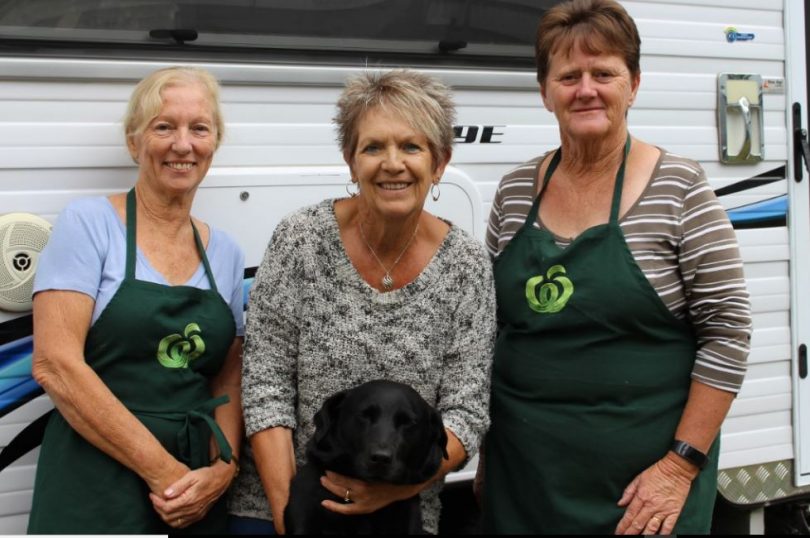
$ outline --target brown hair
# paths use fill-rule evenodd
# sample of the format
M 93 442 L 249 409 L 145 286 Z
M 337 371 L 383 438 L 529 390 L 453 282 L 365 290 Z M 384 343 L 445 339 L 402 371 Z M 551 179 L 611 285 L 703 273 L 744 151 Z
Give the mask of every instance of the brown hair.
M 211 110 L 216 130 L 216 147 L 218 147 L 224 134 L 224 126 L 219 101 L 219 85 L 215 77 L 207 71 L 198 67 L 177 66 L 160 69 L 148 75 L 138 83 L 133 92 L 129 101 L 127 111 L 123 121 L 125 134 L 128 140 L 133 136 L 139 135 L 154 118 L 158 116 L 163 105 L 161 93 L 167 87 L 187 85 L 198 85 L 206 90 L 211 102 Z
M 612 53 L 622 57 L 632 76 L 640 75 L 640 39 L 637 28 L 633 20 L 619 3 L 614 0 L 569 0 L 550 9 L 541 17 L 538 27 L 535 48 L 538 83 L 544 84 L 549 71 L 551 56 L 560 50 L 570 50 L 577 44 L 588 54 Z
M 337 103 L 337 114 L 334 121 L 337 126 L 340 149 L 347 158 L 355 152 L 358 138 L 357 126 L 365 114 L 370 110 L 378 107 L 401 117 L 427 138 L 435 165 L 449 156 L 454 138 L 453 124 L 455 119 L 455 109 L 450 89 L 437 79 L 419 72 L 405 69 L 383 72 L 366 72 L 348 81 Z

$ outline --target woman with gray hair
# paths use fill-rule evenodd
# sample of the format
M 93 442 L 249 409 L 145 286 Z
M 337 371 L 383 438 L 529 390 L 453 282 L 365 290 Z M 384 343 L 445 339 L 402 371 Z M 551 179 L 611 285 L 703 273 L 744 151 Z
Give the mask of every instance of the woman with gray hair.
M 439 183 L 452 152 L 454 108 L 447 86 L 416 71 L 397 70 L 385 73 L 368 73 L 349 81 L 338 103 L 337 125 L 342 153 L 351 173 L 351 185 L 355 192 L 347 198 L 324 201 L 291 214 L 279 224 L 258 270 L 249 302 L 242 390 L 245 422 L 253 457 L 237 481 L 230 509 L 242 521 L 273 519 L 276 531 L 284 532 L 283 512 L 288 501 L 290 481 L 304 458 L 304 445 L 314 431 L 313 416 L 329 395 L 373 379 L 387 379 L 409 384 L 441 412 L 448 437 L 446 459 L 433 479 L 418 485 L 373 484 L 329 472 L 321 481 L 326 489 L 352 503 L 325 502 L 326 509 L 347 515 L 371 513 L 395 501 L 421 494 L 424 530 L 438 532 L 439 494 L 443 476 L 472 457 L 488 424 L 489 371 L 495 331 L 495 299 L 490 260 L 480 243 L 456 226 L 423 210 L 427 194 L 439 198 Z M 239 527 L 256 531 L 262 527 Z

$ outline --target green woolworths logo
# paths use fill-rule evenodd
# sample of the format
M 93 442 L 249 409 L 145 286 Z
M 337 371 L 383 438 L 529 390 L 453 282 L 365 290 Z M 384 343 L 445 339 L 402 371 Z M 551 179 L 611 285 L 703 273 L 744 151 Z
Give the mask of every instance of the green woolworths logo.
M 525 287 L 528 304 L 533 311 L 540 313 L 557 313 L 563 309 L 574 292 L 574 285 L 566 275 L 566 271 L 563 265 L 556 265 L 549 268 L 545 276 L 539 275 L 528 279 Z
M 200 335 L 200 327 L 195 323 L 189 323 L 184 330 L 184 336 L 177 334 L 172 334 L 164 338 L 160 341 L 157 353 L 157 358 L 161 365 L 167 368 L 188 368 L 189 363 L 204 353 L 205 349 L 205 344 Z

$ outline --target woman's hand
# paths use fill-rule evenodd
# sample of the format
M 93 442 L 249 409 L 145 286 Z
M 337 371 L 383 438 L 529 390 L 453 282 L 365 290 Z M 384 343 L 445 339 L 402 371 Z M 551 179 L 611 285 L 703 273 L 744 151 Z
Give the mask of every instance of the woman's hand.
M 150 498 L 154 507 L 164 522 L 175 528 L 184 528 L 198 521 L 204 517 L 216 501 L 224 494 L 235 475 L 235 463 L 227 464 L 218 460 L 214 465 L 189 471 L 178 480 L 173 483 L 162 492 L 162 496 L 150 492 Z
M 348 477 L 327 470 L 325 477 L 321 477 L 321 485 L 335 495 L 342 498 L 349 498 L 350 502 L 341 503 L 328 500 L 322 501 L 322 506 L 331 511 L 345 515 L 356 515 L 372 513 L 394 502 L 412 497 L 418 494 L 429 482 L 412 485 L 398 485 L 383 483 L 371 483 Z
M 618 505 L 627 507 L 625 513 L 616 528 L 616 534 L 671 534 L 681 513 L 693 481 L 700 471 L 697 467 L 669 450 L 663 458 L 637 476 L 626 489 Z M 684 440 L 708 454 L 734 398 L 733 393 L 711 387 L 693 379 L 690 386 L 689 396 L 680 422 L 674 434 L 674 438 Z
M 666 456 L 645 470 L 635 478 L 625 490 L 617 505 L 627 507 L 624 515 L 617 526 L 614 534 L 658 534 L 667 535 L 671 534 L 679 517 L 691 487 L 692 482 L 699 472 L 697 468 L 682 460 L 670 451 Z
M 458 468 L 466 458 L 466 450 L 451 429 L 445 428 L 448 438 L 446 448 L 449 457 L 442 460 L 441 466 L 432 478 L 422 483 L 410 485 L 398 485 L 383 483 L 371 483 L 345 476 L 329 471 L 321 479 L 322 486 L 342 499 L 347 497 L 347 490 L 350 503 L 338 502 L 326 500 L 322 502 L 322 506 L 334 512 L 346 515 L 356 515 L 372 513 L 394 502 L 410 498 L 416 495 L 434 481 L 439 480 L 449 472 Z

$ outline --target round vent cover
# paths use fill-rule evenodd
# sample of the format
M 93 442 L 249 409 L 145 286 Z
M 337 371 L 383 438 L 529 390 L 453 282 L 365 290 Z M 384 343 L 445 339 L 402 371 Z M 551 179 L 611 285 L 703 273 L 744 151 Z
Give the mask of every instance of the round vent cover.
M 35 215 L 26 213 L 11 213 L 0 216 L 0 309 L 17 312 L 31 310 L 33 281 L 40 253 L 47 243 L 51 229 L 51 223 Z

